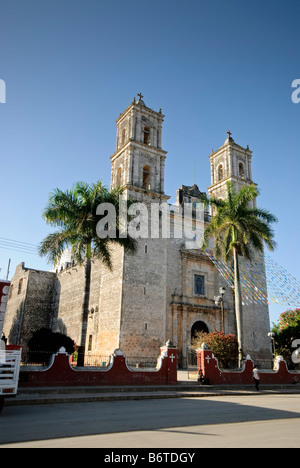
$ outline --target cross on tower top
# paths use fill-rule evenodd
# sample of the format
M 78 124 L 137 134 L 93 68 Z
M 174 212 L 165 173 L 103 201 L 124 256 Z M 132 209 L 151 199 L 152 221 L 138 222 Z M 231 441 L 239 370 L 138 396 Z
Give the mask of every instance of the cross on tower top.
M 140 97 L 139 98 L 141 101 L 144 96 L 141 94 L 143 93 L 139 93 L 136 95 Z
M 229 140 L 232 134 L 230 131 L 227 131 L 227 133 L 229 138 Z

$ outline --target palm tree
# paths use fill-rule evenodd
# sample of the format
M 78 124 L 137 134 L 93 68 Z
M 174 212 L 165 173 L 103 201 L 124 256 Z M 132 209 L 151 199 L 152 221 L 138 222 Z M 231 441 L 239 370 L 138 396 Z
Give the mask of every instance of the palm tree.
M 234 271 L 235 309 L 237 328 L 237 337 L 239 345 L 239 358 L 241 363 L 243 345 L 242 322 L 242 311 L 241 286 L 239 268 L 239 257 L 242 256 L 251 261 L 255 251 L 263 252 L 265 244 L 270 251 L 275 249 L 274 233 L 269 224 L 277 221 L 276 217 L 264 209 L 256 208 L 255 201 L 259 193 L 255 185 L 241 187 L 240 191 L 236 191 L 232 183 L 227 181 L 227 198 L 223 200 L 216 198 L 212 198 L 208 201 L 215 209 L 215 213 L 205 231 L 204 237 L 205 241 L 204 245 L 207 246 L 210 239 L 214 239 L 214 249 L 216 257 L 222 257 L 226 261 L 232 261 L 233 257 Z
M 108 268 L 112 269 L 110 246 L 112 242 L 124 247 L 127 252 L 135 252 L 137 242 L 129 236 L 119 236 L 120 229 L 119 224 L 119 195 L 123 192 L 121 188 L 110 191 L 100 181 L 95 184 L 89 184 L 82 182 L 76 183 L 72 189 L 64 192 L 56 188 L 51 195 L 47 206 L 43 213 L 44 218 L 48 224 L 59 229 L 58 231 L 48 235 L 40 245 L 40 255 L 48 257 L 49 262 L 56 264 L 60 259 L 66 247 L 72 247 L 72 252 L 77 262 L 85 265 L 85 286 L 82 310 L 82 321 L 81 340 L 78 352 L 78 365 L 84 365 L 84 355 L 85 351 L 91 279 L 91 260 L 93 255 L 101 259 Z M 114 238 L 109 237 L 101 238 L 97 235 L 97 225 L 100 217 L 96 215 L 97 207 L 104 203 L 108 203 L 114 206 L 116 213 L 115 226 L 116 234 Z

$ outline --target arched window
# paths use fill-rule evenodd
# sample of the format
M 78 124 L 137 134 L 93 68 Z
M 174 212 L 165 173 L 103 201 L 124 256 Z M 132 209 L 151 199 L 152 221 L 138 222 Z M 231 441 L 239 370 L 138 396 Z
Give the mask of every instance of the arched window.
M 240 162 L 239 165 L 239 177 L 244 178 L 245 176 L 244 167 L 243 163 Z
M 18 294 L 21 294 L 23 285 L 23 278 L 21 278 L 19 282 L 18 289 Z
M 198 332 L 199 333 L 209 333 L 209 331 L 207 325 L 202 321 L 198 321 L 194 323 L 191 329 L 191 337 L 193 341 L 193 338 L 196 338 Z
M 218 181 L 221 181 L 223 178 L 223 166 L 221 163 L 218 168 Z
M 122 169 L 123 168 L 119 167 L 117 173 L 117 178 L 116 183 L 117 187 L 121 187 L 122 185 Z
M 88 347 L 88 351 L 92 351 L 93 345 L 93 336 L 91 335 L 89 335 Z
M 149 166 L 144 166 L 143 171 L 143 189 L 148 190 L 150 190 L 151 189 L 150 184 L 150 178 L 151 170 Z
M 150 128 L 146 127 L 144 129 L 144 144 L 145 144 L 149 145 L 150 143 Z

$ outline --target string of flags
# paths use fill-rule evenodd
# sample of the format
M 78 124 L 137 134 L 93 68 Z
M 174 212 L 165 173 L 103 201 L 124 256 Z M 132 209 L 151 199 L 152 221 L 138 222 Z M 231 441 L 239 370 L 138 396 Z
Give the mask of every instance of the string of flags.
M 255 252 L 251 262 L 243 258 L 239 257 L 241 288 L 243 305 L 258 304 L 277 304 L 290 307 L 299 307 L 300 303 L 300 282 L 295 278 L 284 268 L 276 262 L 268 255 L 261 253 Z M 233 261 L 229 264 L 219 258 L 214 257 L 212 250 L 207 249 L 206 253 L 215 266 L 231 288 L 234 289 L 234 270 Z

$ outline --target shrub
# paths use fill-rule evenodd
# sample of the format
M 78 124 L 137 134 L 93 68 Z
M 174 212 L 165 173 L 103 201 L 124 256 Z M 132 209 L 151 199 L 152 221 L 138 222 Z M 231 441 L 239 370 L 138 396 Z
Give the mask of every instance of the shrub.
M 279 321 L 277 325 L 274 325 L 272 330 L 275 334 L 275 339 L 276 355 L 282 355 L 287 362 L 288 362 L 289 368 L 293 369 L 295 366 L 291 358 L 292 354 L 294 350 L 292 347 L 293 340 L 300 339 L 300 309 L 293 310 L 288 310 L 280 315 Z
M 53 354 L 58 352 L 61 347 L 64 347 L 69 354 L 73 353 L 75 344 L 73 340 L 65 334 L 52 332 L 50 329 L 44 328 L 33 333 L 32 338 L 28 341 L 29 355 L 29 359 L 31 362 L 42 363 L 47 363 Z
M 192 347 L 195 349 L 200 348 L 204 341 L 212 351 L 222 367 L 228 367 L 231 361 L 236 361 L 238 358 L 238 342 L 235 336 L 231 334 L 226 335 L 222 332 L 215 331 L 212 333 L 197 332 L 192 342 Z

